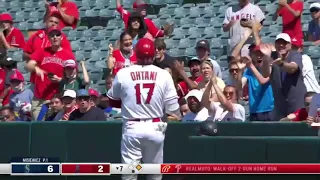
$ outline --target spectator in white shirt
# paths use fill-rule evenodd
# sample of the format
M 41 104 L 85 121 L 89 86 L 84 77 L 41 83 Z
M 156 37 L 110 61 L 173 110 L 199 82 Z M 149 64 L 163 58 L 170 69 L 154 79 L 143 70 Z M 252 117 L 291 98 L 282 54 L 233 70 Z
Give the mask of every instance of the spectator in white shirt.
M 313 64 L 311 59 L 307 54 L 303 54 L 302 57 L 302 62 L 303 66 L 302 73 L 304 83 L 307 89 L 307 92 L 313 92 L 320 93 L 320 87 L 318 82 L 316 78 L 314 73 L 314 69 Z M 297 50 L 298 52 L 303 53 L 303 43 L 301 39 L 297 38 L 292 38 L 291 43 L 292 41 L 292 48 L 293 50 Z
M 238 4 L 229 6 L 225 13 L 225 18 L 223 22 L 223 31 L 225 32 L 229 32 L 230 40 L 229 39 L 230 50 L 232 50 L 240 41 L 244 36 L 245 28 L 246 27 L 251 28 L 253 22 L 256 21 L 261 23 L 261 25 L 265 18 L 264 12 L 263 14 L 262 10 L 258 6 L 251 3 L 250 4 L 250 0 L 240 0 Z M 253 38 L 249 38 L 245 44 L 252 44 L 253 42 Z
M 232 122 L 244 122 L 245 120 L 245 110 L 243 106 L 239 104 L 238 103 L 238 94 L 235 87 L 231 86 L 226 86 L 222 92 L 218 86 L 217 85 L 216 77 L 214 75 L 211 79 L 209 84 L 206 89 L 202 98 L 201 102 L 204 107 L 208 109 L 209 113 L 209 115 L 215 120 L 213 121 Z M 219 102 L 214 102 L 209 100 L 211 88 L 212 86 L 215 90 L 219 100 Z
M 203 92 L 197 89 L 193 89 L 195 90 L 192 90 L 187 94 L 185 98 L 187 101 L 188 106 L 190 110 L 190 112 L 185 115 L 182 120 L 183 122 L 190 121 L 205 121 L 209 117 L 208 110 L 201 105 L 201 101 L 203 94 Z

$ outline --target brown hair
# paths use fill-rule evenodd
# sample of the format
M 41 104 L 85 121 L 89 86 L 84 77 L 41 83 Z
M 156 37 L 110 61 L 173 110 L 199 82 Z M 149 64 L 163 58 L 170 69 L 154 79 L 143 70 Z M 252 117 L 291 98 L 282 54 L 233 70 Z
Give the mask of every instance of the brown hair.
M 154 42 L 156 48 L 166 49 L 166 45 L 164 41 L 165 40 L 161 38 L 157 38 Z

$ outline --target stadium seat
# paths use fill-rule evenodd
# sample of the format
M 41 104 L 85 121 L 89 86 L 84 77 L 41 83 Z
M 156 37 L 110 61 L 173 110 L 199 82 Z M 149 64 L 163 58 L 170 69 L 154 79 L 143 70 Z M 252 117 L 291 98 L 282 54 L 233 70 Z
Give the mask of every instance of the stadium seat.
M 98 61 L 95 63 L 95 67 L 102 69 L 103 68 L 107 68 L 106 62 L 101 60 L 99 61 Z
M 95 67 L 95 68 L 90 70 L 89 74 L 90 80 L 94 83 L 95 83 L 100 80 L 102 79 L 102 73 L 101 69 L 99 69 Z
M 14 51 L 14 52 L 12 56 L 12 59 L 15 61 L 22 61 L 22 59 L 23 51 L 21 50 L 18 50 Z
M 104 9 L 101 9 L 99 13 L 99 16 L 102 17 L 111 17 L 115 16 L 115 11 L 110 9 L 106 9 L 108 8 Z
M 77 51 L 73 54 L 75 54 L 75 57 L 78 62 L 84 60 L 85 58 L 84 53 L 83 55 L 83 51 Z
M 85 15 L 85 17 L 98 17 L 100 12 L 100 9 L 99 8 L 96 8 L 92 9 L 86 10 Z
M 160 15 L 166 14 L 169 15 L 173 15 L 175 10 L 174 8 L 168 8 L 168 5 L 167 7 L 161 8 L 159 12 Z
M 196 56 L 196 52 L 195 47 L 191 47 L 186 49 L 184 54 L 187 56 L 191 57 L 195 57 Z
M 27 73 L 27 70 L 25 68 L 25 62 L 18 62 L 17 65 L 18 70 L 23 74 Z
M 73 51 L 78 51 L 82 49 L 81 43 L 78 41 L 73 41 L 72 40 L 71 45 Z

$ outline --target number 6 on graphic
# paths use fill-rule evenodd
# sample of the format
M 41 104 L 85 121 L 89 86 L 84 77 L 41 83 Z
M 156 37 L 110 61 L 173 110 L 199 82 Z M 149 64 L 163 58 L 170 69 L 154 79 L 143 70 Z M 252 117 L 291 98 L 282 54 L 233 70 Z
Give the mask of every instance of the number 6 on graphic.
M 141 84 L 143 89 L 149 89 L 147 95 L 147 97 L 144 104 L 149 104 L 150 102 L 154 91 L 155 83 L 145 83 L 139 84 L 138 82 L 135 86 L 136 96 L 136 102 L 137 104 L 141 104 Z

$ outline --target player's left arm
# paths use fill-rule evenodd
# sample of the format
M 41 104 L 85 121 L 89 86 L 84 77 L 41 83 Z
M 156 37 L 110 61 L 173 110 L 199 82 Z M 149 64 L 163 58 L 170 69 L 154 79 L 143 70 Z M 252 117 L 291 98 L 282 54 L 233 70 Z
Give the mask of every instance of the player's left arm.
M 121 88 L 121 83 L 119 81 L 119 72 L 115 77 L 113 81 L 111 89 L 109 89 L 108 93 L 107 91 L 107 95 L 109 98 L 110 106 L 118 108 L 121 108 L 121 92 L 120 94 Z
M 165 94 L 165 99 L 164 97 L 165 105 L 165 109 L 167 114 L 172 114 L 176 115 L 179 119 L 179 121 L 182 117 L 180 110 L 180 107 L 178 101 L 178 97 L 175 86 L 173 80 L 171 76 L 168 72 L 165 71 L 166 77 L 167 75 L 166 82 L 166 86 L 164 90 Z

